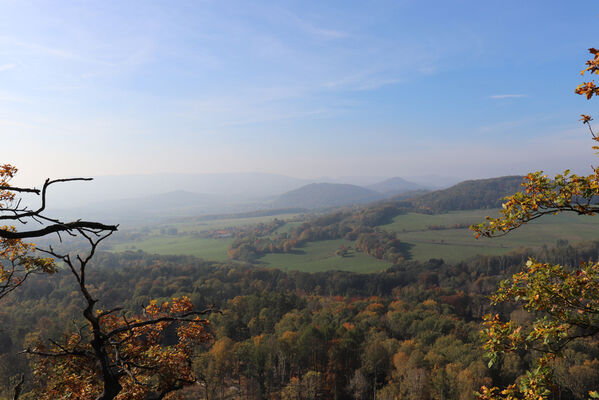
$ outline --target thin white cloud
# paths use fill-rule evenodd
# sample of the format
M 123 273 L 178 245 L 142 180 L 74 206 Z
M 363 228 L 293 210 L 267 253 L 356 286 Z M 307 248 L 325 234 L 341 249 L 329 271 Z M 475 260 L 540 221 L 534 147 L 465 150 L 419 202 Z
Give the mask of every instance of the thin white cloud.
M 91 64 L 95 64 L 107 66 L 111 66 L 112 63 L 92 57 L 84 56 L 70 51 L 55 47 L 50 47 L 36 43 L 23 41 L 5 36 L 0 36 L 0 42 L 3 46 L 10 47 L 14 47 L 24 49 L 36 55 L 45 55 L 60 59 L 82 62 Z
M 17 66 L 14 64 L 4 64 L 0 65 L 0 72 L 2 72 L 13 69 Z
M 296 15 L 291 14 L 287 13 L 292 20 L 295 21 L 296 27 L 308 34 L 326 39 L 340 39 L 345 38 L 349 36 L 348 34 L 339 30 L 332 29 L 319 27 L 314 25 L 306 20 L 301 18 Z
M 47 91 L 65 93 L 70 93 L 81 89 L 85 87 L 82 85 L 53 84 L 55 85 L 50 85 L 42 87 L 40 87 L 40 90 Z
M 322 37 L 330 39 L 337 39 L 344 38 L 348 36 L 348 34 L 337 30 L 327 29 L 317 27 L 307 24 L 302 27 L 306 32 Z
M 524 94 L 499 94 L 495 95 L 489 96 L 490 99 L 501 99 L 518 98 L 522 98 L 527 96 Z
M 328 89 L 350 90 L 355 91 L 364 91 L 377 89 L 384 86 L 393 85 L 403 82 L 398 78 L 385 78 L 376 76 L 379 72 L 372 70 L 364 71 L 351 75 L 349 75 L 337 80 L 325 82 L 321 86 Z
M 390 79 L 374 79 L 368 80 L 357 86 L 354 90 L 359 91 L 364 91 L 378 89 L 384 86 L 395 85 L 403 82 L 401 79 L 396 79 L 392 78 Z
M 87 71 L 81 74 L 81 77 L 85 79 L 95 78 L 99 76 L 103 76 L 109 74 L 122 73 L 134 71 L 138 67 L 146 63 L 153 55 L 153 45 L 149 42 L 135 50 L 118 57 L 113 56 L 113 60 L 109 63 L 102 65 L 95 69 Z

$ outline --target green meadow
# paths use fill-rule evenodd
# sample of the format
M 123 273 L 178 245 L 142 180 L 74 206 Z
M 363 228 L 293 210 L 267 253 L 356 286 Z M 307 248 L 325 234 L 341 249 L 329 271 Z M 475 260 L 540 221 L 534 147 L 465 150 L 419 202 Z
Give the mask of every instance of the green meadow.
M 269 267 L 277 268 L 286 271 L 297 270 L 307 272 L 318 272 L 330 270 L 340 270 L 365 273 L 383 270 L 391 266 L 390 263 L 373 258 L 355 250 L 352 241 L 343 239 L 327 240 L 315 242 L 309 242 L 304 246 L 295 250 L 291 253 L 268 254 L 260 259 L 259 263 Z M 341 245 L 351 248 L 347 256 L 343 257 L 336 255 L 335 252 Z
M 381 228 L 395 232 L 400 240 L 411 245 L 410 252 L 412 259 L 420 261 L 432 258 L 442 258 L 449 262 L 455 262 L 478 254 L 495 255 L 503 254 L 513 249 L 525 247 L 538 247 L 544 245 L 552 246 L 559 239 L 565 239 L 572 242 L 599 239 L 599 219 L 571 214 L 564 214 L 548 216 L 532 222 L 504 236 L 491 239 L 487 238 L 475 239 L 473 233 L 468 229 L 429 230 L 427 226 L 436 225 L 449 227 L 456 224 L 472 224 L 482 222 L 487 215 L 494 216 L 498 215 L 498 210 L 474 210 L 472 211 L 457 211 L 444 214 L 430 215 L 411 213 L 395 217 L 391 223 L 381 226 Z
M 228 261 L 227 250 L 233 239 L 229 238 L 220 239 L 202 238 L 198 238 L 191 236 L 152 236 L 145 239 L 132 242 L 126 242 L 114 244 L 111 250 L 118 252 L 130 250 L 141 250 L 148 253 L 166 255 L 191 255 L 208 260 L 221 261 Z

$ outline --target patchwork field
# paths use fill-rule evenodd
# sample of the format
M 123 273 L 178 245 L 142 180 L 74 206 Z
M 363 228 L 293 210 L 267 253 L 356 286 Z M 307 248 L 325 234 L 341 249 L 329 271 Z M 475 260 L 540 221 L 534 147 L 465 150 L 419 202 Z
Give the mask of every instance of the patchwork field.
M 229 237 L 223 238 L 199 238 L 194 233 L 211 230 L 245 226 L 271 222 L 276 218 L 282 220 L 288 220 L 296 218 L 299 214 L 281 214 L 283 215 L 252 217 L 213 219 L 189 219 L 148 227 L 140 231 L 143 235 L 141 239 L 130 240 L 124 235 L 116 235 L 111 243 L 113 251 L 140 250 L 150 253 L 166 255 L 190 255 L 210 260 L 221 261 L 228 261 L 227 250 L 234 239 Z M 280 228 L 284 228 L 296 222 L 288 222 Z M 167 233 L 176 229 L 176 235 Z
M 408 245 L 411 259 L 421 261 L 433 258 L 442 258 L 449 262 L 456 262 L 478 254 L 499 255 L 521 247 L 534 247 L 554 244 L 559 239 L 565 239 L 572 242 L 599 239 L 599 219 L 567 214 L 545 217 L 500 238 L 475 240 L 472 232 L 463 226 L 481 222 L 486 215 L 496 215 L 497 210 L 475 210 L 433 215 L 410 213 L 396 217 L 389 223 L 379 228 L 396 232 L 399 239 Z M 297 213 L 284 215 L 247 218 L 232 218 L 216 220 L 192 220 L 171 223 L 146 229 L 141 239 L 133 240 L 115 240 L 112 246 L 112 251 L 138 250 L 160 254 L 185 254 L 218 261 L 228 261 L 227 250 L 233 238 L 200 238 L 192 233 L 208 230 L 270 222 L 276 217 L 281 220 L 297 219 Z M 389 263 L 378 260 L 355 251 L 353 242 L 340 239 L 311 242 L 291 253 L 285 254 L 269 254 L 258 260 L 259 264 L 284 270 L 298 270 L 312 272 L 336 269 L 357 272 L 375 272 L 389 267 Z M 293 220 L 278 228 L 276 233 L 288 232 L 301 223 Z M 342 245 L 351 248 L 347 257 L 340 257 L 334 253 Z M 176 228 L 178 234 L 165 234 L 168 229 Z M 432 230 L 432 225 L 440 229 Z

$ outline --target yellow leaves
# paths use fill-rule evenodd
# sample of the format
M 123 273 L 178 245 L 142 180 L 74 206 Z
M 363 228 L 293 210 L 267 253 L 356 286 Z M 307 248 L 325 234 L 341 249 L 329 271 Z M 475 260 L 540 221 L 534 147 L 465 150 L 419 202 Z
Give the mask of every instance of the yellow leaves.
M 552 180 L 541 172 L 529 173 L 522 183 L 523 191 L 506 198 L 500 211 L 501 216 L 497 218 L 487 217 L 487 222 L 471 227 L 478 239 L 482 236 L 490 237 L 503 235 L 534 219 L 546 214 L 553 214 L 565 211 L 572 211 L 582 214 L 591 215 L 598 210 L 592 202 L 587 201 L 599 195 L 599 170 L 586 177 L 576 176 L 567 170 L 562 174 L 558 174 Z M 586 201 L 579 202 L 574 200 L 581 198 Z
M 188 296 L 183 296 L 179 298 L 173 298 L 173 304 L 172 302 L 171 312 L 180 314 L 186 312 L 193 310 L 193 306 Z
M 598 88 L 595 86 L 594 81 L 589 82 L 584 82 L 575 88 L 575 93 L 581 95 L 585 95 L 587 99 L 590 99 L 593 95 L 597 95 L 599 92 Z M 591 60 L 585 61 L 586 68 L 581 71 L 581 75 L 584 75 L 587 71 L 591 74 L 599 74 L 599 54 L 597 53 L 597 49 L 592 48 L 588 51 L 595 56 Z M 583 123 L 587 123 L 591 120 L 585 120 L 586 115 L 583 115 Z
M 3 164 L 5 165 L 0 165 L 0 186 L 9 186 L 9 182 L 14 176 L 17 172 L 16 168 L 8 164 Z M 5 208 L 6 204 L 14 200 L 14 194 L 8 191 L 0 190 L 0 208 Z
M 21 285 L 28 275 L 32 273 L 53 273 L 57 271 L 57 266 L 52 258 L 43 257 L 39 257 L 31 255 L 35 250 L 35 245 L 24 242 L 18 239 L 10 239 L 0 238 L 0 269 L 0 280 L 3 284 L 3 290 L 0 294 L 0 297 L 15 288 Z M 4 226 L 0 228 L 9 231 L 14 231 L 15 227 Z
M 586 68 L 581 71 L 581 75 L 584 75 L 585 72 L 589 72 L 592 74 L 599 74 L 599 51 L 594 48 L 590 48 L 588 49 L 589 53 L 594 55 L 594 58 L 590 60 L 586 61 L 585 65 L 587 65 L 587 68 Z
M 9 164 L 0 164 L 0 183 L 4 184 L 5 183 L 17 173 L 18 169 L 15 167 Z
M 577 94 L 586 96 L 587 99 L 592 99 L 590 98 L 594 95 L 598 95 L 599 91 L 594 82 L 595 81 L 592 81 L 588 82 L 584 82 L 576 87 L 575 92 Z
M 29 274 L 38 272 L 49 273 L 55 273 L 57 267 L 51 258 L 38 257 L 33 255 L 35 248 L 34 244 L 23 242 L 23 240 L 0 238 L 0 280 L 3 288 L 0 292 L 1 297 L 22 284 Z M 17 174 L 17 169 L 11 165 L 7 164 L 0 164 L 0 186 L 9 187 L 9 181 Z M 9 208 L 15 197 L 14 193 L 4 190 L 0 190 L 0 208 L 4 209 Z M 14 226 L 0 226 L 1 230 L 15 232 L 16 230 Z

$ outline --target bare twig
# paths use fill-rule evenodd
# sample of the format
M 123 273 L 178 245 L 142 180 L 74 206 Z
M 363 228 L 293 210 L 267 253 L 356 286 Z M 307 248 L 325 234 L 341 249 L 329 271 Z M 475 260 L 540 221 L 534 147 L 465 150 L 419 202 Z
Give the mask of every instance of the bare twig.
M 25 383 L 25 378 L 24 374 L 21 374 L 20 379 L 16 386 L 15 385 L 14 391 L 13 400 L 18 400 L 23 389 L 24 381 Z

